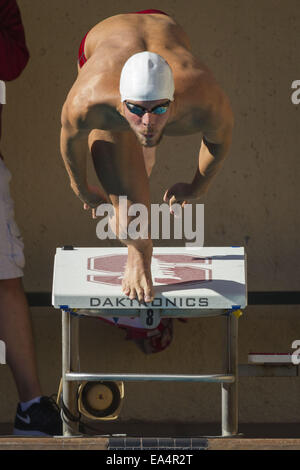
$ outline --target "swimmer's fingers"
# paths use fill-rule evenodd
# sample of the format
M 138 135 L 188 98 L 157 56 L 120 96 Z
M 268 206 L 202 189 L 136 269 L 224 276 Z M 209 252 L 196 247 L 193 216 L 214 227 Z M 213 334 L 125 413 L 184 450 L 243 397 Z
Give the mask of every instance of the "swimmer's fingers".
M 164 202 L 168 203 L 171 210 L 171 206 L 176 203 L 179 203 L 179 201 L 178 201 L 175 193 L 171 189 L 166 191 L 163 198 Z
M 163 201 L 167 203 L 169 202 L 169 200 L 171 193 L 170 189 L 166 190 L 164 195 L 163 197 Z
M 96 215 L 96 212 L 97 208 L 92 208 L 86 203 L 84 203 L 84 210 L 88 210 L 91 209 L 92 211 L 92 218 L 95 219 L 99 216 Z
M 172 197 L 175 197 L 177 202 L 182 202 L 188 199 L 191 194 L 191 185 L 187 183 L 176 183 L 170 188 L 165 192 L 163 199 L 165 202 L 169 202 Z M 173 202 L 174 204 L 174 199 Z
M 169 204 L 170 212 L 172 215 L 176 215 L 177 206 L 176 208 L 174 207 L 173 209 L 173 205 L 175 205 L 175 204 L 181 207 L 182 208 L 184 208 L 184 205 L 188 202 L 186 201 L 178 200 L 174 194 L 169 200 Z M 175 213 L 174 210 L 174 208 L 175 209 Z M 177 215 L 179 215 L 178 213 Z
M 84 203 L 83 208 L 85 209 L 83 210 L 88 210 L 93 209 L 91 210 L 95 209 L 88 204 L 89 203 Z
M 174 211 L 172 209 L 172 205 L 174 204 L 178 204 L 183 208 L 185 207 L 183 206 L 189 202 L 181 197 L 184 195 L 179 193 L 182 191 L 178 191 L 178 186 L 181 184 L 178 184 L 176 189 L 175 190 L 174 186 L 166 191 L 163 197 L 164 202 L 168 203 L 169 205 L 170 210 L 171 214 L 174 214 Z
M 173 216 L 174 214 L 174 210 L 172 209 L 172 205 L 178 203 L 178 202 L 175 195 L 173 195 L 169 200 L 169 204 L 170 212 Z

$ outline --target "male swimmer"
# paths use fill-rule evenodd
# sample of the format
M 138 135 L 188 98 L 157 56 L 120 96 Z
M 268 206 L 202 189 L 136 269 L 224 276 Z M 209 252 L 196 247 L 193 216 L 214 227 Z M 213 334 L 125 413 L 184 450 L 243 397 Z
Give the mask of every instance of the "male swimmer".
M 61 152 L 70 180 L 71 188 L 84 204 L 85 209 L 91 208 L 95 218 L 95 207 L 104 202 L 112 203 L 115 212 L 116 234 L 120 239 L 120 230 L 124 233 L 131 219 L 122 220 L 119 208 L 119 196 L 127 196 L 128 208 L 135 203 L 145 204 L 150 215 L 149 177 L 155 163 L 156 149 L 163 136 L 178 136 L 198 133 L 202 138 L 195 175 L 191 183 L 178 182 L 164 192 L 163 200 L 169 203 L 171 212 L 173 203 L 184 204 L 189 201 L 195 201 L 205 194 L 228 153 L 232 138 L 233 116 L 229 101 L 208 68 L 192 55 L 189 39 L 180 26 L 167 14 L 158 10 L 147 10 L 141 12 L 117 15 L 106 19 L 93 27 L 83 39 L 79 51 L 78 76 L 67 97 L 62 110 Z M 152 240 L 148 238 L 135 240 L 128 238 L 120 240 L 128 247 L 128 256 L 122 284 L 123 293 L 132 299 L 136 298 L 141 302 L 151 302 L 154 296 L 151 274 Z M 95 170 L 102 188 L 91 186 L 87 182 L 86 150 L 88 144 Z M 152 233 L 149 219 L 148 234 Z

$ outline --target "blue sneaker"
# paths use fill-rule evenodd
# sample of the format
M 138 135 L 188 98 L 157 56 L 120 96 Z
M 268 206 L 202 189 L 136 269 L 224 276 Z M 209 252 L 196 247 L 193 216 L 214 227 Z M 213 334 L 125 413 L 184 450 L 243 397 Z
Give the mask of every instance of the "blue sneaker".
M 26 411 L 22 411 L 20 403 L 18 405 L 14 425 L 13 435 L 32 436 L 47 436 L 62 435 L 62 421 L 59 408 L 55 401 L 50 397 L 42 396 L 39 403 L 33 403 Z

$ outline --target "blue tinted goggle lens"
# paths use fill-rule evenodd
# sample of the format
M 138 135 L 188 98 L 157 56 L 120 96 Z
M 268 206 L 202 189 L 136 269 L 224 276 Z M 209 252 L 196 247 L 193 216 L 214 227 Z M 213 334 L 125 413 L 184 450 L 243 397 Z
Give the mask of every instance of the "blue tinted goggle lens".
M 169 105 L 163 105 L 165 106 L 160 106 L 156 108 L 152 111 L 155 114 L 164 114 L 167 110 Z
M 163 114 L 167 111 L 169 104 L 170 103 L 165 104 L 161 106 L 158 106 L 151 110 L 148 110 L 144 108 L 137 105 L 131 104 L 133 103 L 128 103 L 125 101 L 127 108 L 130 112 L 139 116 L 139 117 L 143 116 L 146 112 L 148 112 L 159 115 L 162 114 Z

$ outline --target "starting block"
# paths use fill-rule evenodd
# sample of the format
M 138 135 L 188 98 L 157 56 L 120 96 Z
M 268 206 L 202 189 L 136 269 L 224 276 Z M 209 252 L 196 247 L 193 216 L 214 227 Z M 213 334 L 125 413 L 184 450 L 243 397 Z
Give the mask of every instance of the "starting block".
M 78 430 L 76 392 L 75 385 L 85 381 L 183 381 L 216 382 L 222 385 L 222 435 L 226 436 L 238 434 L 238 319 L 247 304 L 246 255 L 243 247 L 182 247 L 166 248 L 154 247 L 153 252 L 151 270 L 155 297 L 153 301 L 146 304 L 130 299 L 122 293 L 121 285 L 127 258 L 127 248 L 82 248 L 67 246 L 56 249 L 54 264 L 52 299 L 53 306 L 62 311 L 62 387 L 64 426 L 64 436 L 75 435 Z M 182 317 L 204 317 L 222 315 L 226 320 L 226 333 L 225 370 L 224 374 L 204 375 L 118 374 L 91 374 L 87 372 L 79 372 L 78 318 L 88 316 L 104 317 L 120 325 L 137 324 L 143 328 L 155 329 L 163 317 L 175 318 Z

